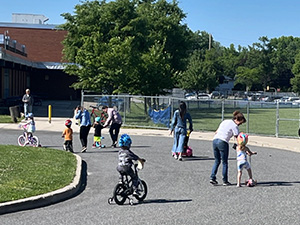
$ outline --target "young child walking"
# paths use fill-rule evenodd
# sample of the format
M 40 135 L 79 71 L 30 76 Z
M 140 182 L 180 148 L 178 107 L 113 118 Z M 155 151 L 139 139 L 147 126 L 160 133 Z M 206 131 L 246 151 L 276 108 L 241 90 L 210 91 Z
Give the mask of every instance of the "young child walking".
M 72 138 L 73 140 L 73 131 L 71 127 L 72 123 L 73 122 L 69 119 L 65 121 L 65 125 L 66 127 L 62 134 L 62 137 L 64 137 L 64 142 L 63 146 L 64 150 L 69 151 L 73 153 L 74 152 L 73 149 Z
M 252 176 L 252 173 L 251 166 L 247 160 L 247 155 L 252 156 L 250 155 L 257 154 L 257 152 L 252 152 L 246 145 L 248 141 L 248 135 L 242 132 L 238 134 L 237 141 L 237 145 L 236 149 L 237 157 L 237 167 L 238 171 L 237 178 L 237 187 L 241 187 L 241 183 L 242 171 L 244 167 L 246 169 L 248 173 L 249 179 L 248 181 L 249 185 L 253 185 L 254 183 Z
M 94 130 L 95 128 L 94 133 L 94 142 L 92 147 L 95 148 L 99 147 L 104 148 L 105 146 L 106 145 L 101 145 L 101 141 L 102 137 L 101 135 L 101 131 L 103 128 L 103 124 L 101 122 L 101 118 L 96 116 L 95 121 L 93 125 Z

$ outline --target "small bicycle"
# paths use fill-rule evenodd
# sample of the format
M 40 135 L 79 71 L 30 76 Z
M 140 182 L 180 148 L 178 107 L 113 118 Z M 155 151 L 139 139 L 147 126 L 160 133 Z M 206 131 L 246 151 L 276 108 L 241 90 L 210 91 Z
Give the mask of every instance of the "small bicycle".
M 23 125 L 18 125 L 23 128 L 23 134 L 18 137 L 18 142 L 19 146 L 24 146 L 28 145 L 29 146 L 38 147 L 39 145 L 39 140 L 37 136 L 28 135 L 26 127 L 27 127 L 27 124 Z
M 129 204 L 133 206 L 133 199 L 129 196 L 133 195 L 134 189 L 133 191 L 132 181 L 130 176 L 126 174 L 122 174 L 121 173 L 122 177 L 120 181 L 115 187 L 113 193 L 113 197 L 112 197 L 108 199 L 108 204 L 112 204 L 114 200 L 117 205 L 123 205 L 127 198 L 129 200 Z M 138 187 L 137 191 L 139 194 L 133 196 L 140 202 L 141 202 L 146 198 L 148 189 L 147 190 L 147 185 L 145 181 L 138 178 Z M 144 169 L 143 168 L 144 160 L 139 160 L 135 162 L 134 167 L 135 174 L 138 175 L 138 170 Z

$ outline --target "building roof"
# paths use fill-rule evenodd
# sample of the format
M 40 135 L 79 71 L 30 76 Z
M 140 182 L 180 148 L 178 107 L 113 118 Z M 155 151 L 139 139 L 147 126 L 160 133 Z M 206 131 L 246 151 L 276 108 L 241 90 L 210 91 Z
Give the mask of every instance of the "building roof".
M 0 27 L 16 28 L 39 29 L 45 29 L 54 30 L 59 29 L 58 26 L 60 25 L 50 24 L 36 24 L 20 23 L 3 22 L 0 22 Z
M 7 51 L 1 47 L 0 48 L 0 60 L 3 60 L 28 66 L 33 68 L 42 69 L 49 69 L 58 70 L 62 70 L 65 68 L 65 64 L 67 63 L 53 62 L 36 62 L 28 60 L 23 58 L 17 57 Z

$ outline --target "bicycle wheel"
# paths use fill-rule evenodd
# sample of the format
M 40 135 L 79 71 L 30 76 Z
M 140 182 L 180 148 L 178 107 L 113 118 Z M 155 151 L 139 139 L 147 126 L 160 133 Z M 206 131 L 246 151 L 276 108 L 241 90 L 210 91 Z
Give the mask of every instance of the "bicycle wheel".
M 145 181 L 141 180 L 139 180 L 138 189 L 137 188 L 139 195 L 134 197 L 136 198 L 136 199 L 140 201 L 142 201 L 146 198 L 147 194 L 147 185 Z
M 24 135 L 20 135 L 18 138 L 18 142 L 19 146 L 24 146 L 26 141 L 26 137 L 25 139 Z
M 30 145 L 34 147 L 38 147 L 39 146 L 39 142 L 38 137 L 34 136 L 31 138 Z
M 127 196 L 125 192 L 126 191 L 126 187 L 122 184 L 117 184 L 114 189 L 113 196 L 115 202 L 119 205 L 123 205 L 126 200 Z

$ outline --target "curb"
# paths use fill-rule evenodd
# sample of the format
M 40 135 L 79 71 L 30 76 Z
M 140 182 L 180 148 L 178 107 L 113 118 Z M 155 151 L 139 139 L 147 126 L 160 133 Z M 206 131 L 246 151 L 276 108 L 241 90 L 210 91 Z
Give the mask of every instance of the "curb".
M 31 209 L 45 206 L 62 201 L 63 200 L 70 198 L 76 194 L 80 190 L 81 184 L 82 161 L 81 157 L 77 155 L 74 154 L 76 158 L 77 162 L 77 166 L 75 176 L 72 182 L 68 185 L 67 186 L 57 190 L 44 194 L 27 198 L 7 202 L 3 203 L 0 203 L 0 215 L 2 214 L 14 212 L 18 211 Z

